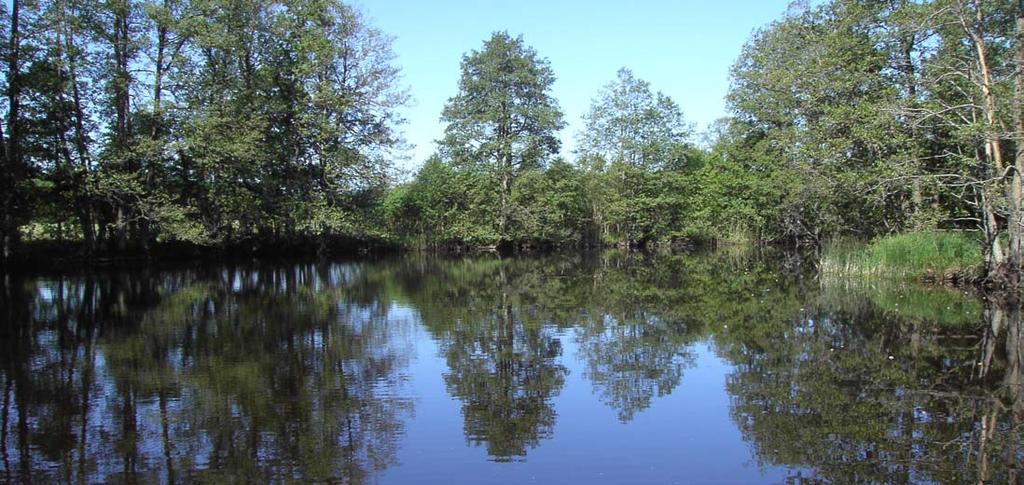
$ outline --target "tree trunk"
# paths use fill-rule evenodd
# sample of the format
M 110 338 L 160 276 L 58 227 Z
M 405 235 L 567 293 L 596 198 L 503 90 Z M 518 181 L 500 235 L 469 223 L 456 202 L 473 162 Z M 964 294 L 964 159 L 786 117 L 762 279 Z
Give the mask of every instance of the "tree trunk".
M 1015 78 L 1014 120 L 1016 136 L 1015 144 L 1016 146 L 1014 168 L 1009 191 L 1010 203 L 1010 215 L 1008 219 L 1008 228 L 1010 245 L 1008 262 L 1010 273 L 1010 282 L 1014 287 L 1020 284 L 1021 271 L 1022 229 L 1022 182 L 1021 178 L 1024 171 L 1024 116 L 1021 104 L 1024 99 L 1024 79 L 1022 75 L 1024 71 L 1024 0 L 1018 0 L 1016 43 L 1016 66 L 1017 70 Z
M 87 193 L 87 186 L 89 182 L 89 173 L 91 169 L 91 158 L 89 153 L 88 142 L 85 126 L 85 116 L 77 74 L 77 51 L 72 32 L 68 32 L 64 37 L 70 89 L 72 98 L 74 123 L 75 143 L 79 166 L 75 173 L 78 192 L 75 198 L 77 207 L 76 208 L 87 253 L 95 252 L 97 245 L 97 238 L 95 226 L 96 216 L 92 198 Z
M 1011 239 L 1010 258 L 1016 257 L 1017 270 L 1012 270 L 1013 265 L 1001 248 L 998 222 L 990 193 L 1004 190 L 1011 200 L 1011 216 L 1008 220 L 1010 226 L 1016 225 L 1013 217 L 1019 215 L 1019 197 L 1016 198 L 1018 209 L 1017 213 L 1013 213 L 1014 200 L 1012 182 L 1008 188 L 1005 181 L 1007 175 L 1002 152 L 1002 142 L 999 132 L 998 107 L 992 85 L 992 74 L 989 62 L 987 42 L 980 29 L 981 15 L 980 8 L 975 12 L 976 20 L 970 20 L 966 5 L 958 2 L 961 25 L 973 44 L 977 58 L 979 85 L 983 98 L 982 109 L 985 120 L 985 129 L 984 160 L 988 169 L 985 177 L 995 181 L 992 186 L 982 188 L 982 214 L 987 246 L 991 248 L 991 258 L 987 263 L 987 277 L 998 284 L 1015 283 L 1007 280 L 1007 268 L 1011 268 L 1010 274 L 1019 274 L 1019 233 L 1016 250 Z
M 506 238 L 510 217 L 510 203 L 512 188 L 512 174 L 510 168 L 503 168 L 501 175 L 500 215 L 499 225 L 501 238 Z
M 984 251 L 986 256 L 985 265 L 986 274 L 991 277 L 997 273 L 1002 264 L 1005 260 L 1005 254 L 1002 248 L 998 232 L 998 223 L 995 217 L 995 212 L 991 204 L 989 196 L 983 187 L 981 197 L 982 220 L 983 232 L 986 246 Z
M 913 56 L 917 40 L 915 32 L 900 36 L 900 52 L 902 57 L 899 64 L 903 86 L 906 91 L 906 99 L 910 107 L 917 108 L 919 104 L 917 100 L 918 95 L 917 82 Z M 911 184 L 911 221 L 918 224 L 924 203 L 921 182 L 920 178 L 915 177 Z M 914 123 L 906 124 L 907 135 L 910 141 L 910 156 L 915 167 L 915 172 L 920 173 L 922 168 L 918 166 L 921 159 L 921 151 L 918 142 L 921 138 Z M 905 8 L 905 1 L 899 4 L 898 8 Z M 905 221 L 902 221 L 901 226 L 905 226 Z
M 11 7 L 7 77 L 8 81 L 8 141 L 5 148 L 4 167 L 0 175 L 2 196 L 0 212 L 0 262 L 5 262 L 10 259 L 18 237 L 18 225 L 16 215 L 18 208 L 17 187 L 23 174 L 21 165 L 20 142 L 21 135 L 20 124 L 20 93 L 21 89 L 20 62 L 20 34 L 19 30 L 21 0 L 12 0 Z
M 76 197 L 78 215 L 82 229 L 87 251 L 91 253 L 96 249 L 97 237 L 95 227 L 95 211 L 92 198 L 88 195 L 86 189 L 89 182 L 89 173 L 91 169 L 91 164 L 84 124 L 84 111 L 78 86 L 77 71 L 72 39 L 70 35 L 66 37 L 69 67 L 69 71 L 75 122 L 75 143 L 79 161 L 79 168 L 76 172 L 77 184 L 80 190 Z
M 134 173 L 136 168 L 128 151 L 130 136 L 129 116 L 130 112 L 129 29 L 129 5 L 127 0 L 120 0 L 114 7 L 113 43 L 114 59 L 115 63 L 113 77 L 113 101 L 116 117 L 114 131 L 115 148 L 122 157 L 121 164 L 121 169 L 128 174 Z M 115 220 L 115 245 L 118 250 L 123 250 L 127 248 L 130 228 L 127 220 L 130 215 L 130 209 L 125 202 L 117 201 L 114 208 Z
M 509 113 L 509 108 L 507 102 L 501 102 L 501 112 L 497 135 L 500 148 L 498 167 L 500 173 L 501 191 L 499 205 L 499 230 L 500 238 L 504 241 L 508 236 L 507 230 L 509 225 L 510 213 L 510 204 L 512 192 L 513 167 L 511 115 Z
M 8 163 L 12 165 L 14 161 L 20 161 L 20 125 L 19 121 L 20 111 L 20 91 L 21 79 L 19 66 L 20 58 L 20 35 L 19 30 L 20 0 L 12 0 L 11 23 L 9 40 L 8 79 L 8 127 L 9 141 L 6 149 L 8 157 Z
M 162 87 L 165 65 L 165 56 L 168 40 L 168 27 L 164 19 L 158 21 L 157 30 L 156 57 L 154 62 L 153 95 L 153 117 L 150 135 L 155 147 L 159 147 L 148 158 L 146 168 L 145 188 L 147 194 L 152 194 L 155 189 L 157 175 L 157 170 L 163 151 L 163 145 L 161 141 L 163 137 Z M 150 243 L 153 238 L 153 231 L 149 221 L 143 220 L 139 225 L 139 238 L 143 251 L 148 252 L 150 247 Z M 165 14 L 169 14 L 169 1 L 165 0 L 163 3 Z
M 58 4 L 54 43 L 57 60 L 56 64 L 60 87 L 56 94 L 57 100 L 58 131 L 62 155 L 66 161 L 69 177 L 67 190 L 71 192 L 75 207 L 74 211 L 78 217 L 86 253 L 91 254 L 95 248 L 95 236 L 88 197 L 86 193 L 88 159 L 78 86 L 73 37 L 74 33 L 68 26 L 66 20 L 66 3 L 62 0 Z M 78 159 L 77 164 L 65 136 L 69 115 L 73 126 L 74 136 L 73 142 Z M 66 91 L 70 87 L 73 108 L 69 114 L 64 108 Z
M 113 84 L 115 112 L 116 114 L 115 137 L 121 149 L 128 143 L 129 128 L 130 77 L 129 68 L 129 29 L 128 18 L 129 14 L 127 0 L 122 0 L 115 8 L 113 49 L 115 58 L 115 68 Z
M 3 124 L 4 124 L 2 120 L 0 120 L 0 164 L 4 163 L 7 159 L 7 144 L 6 139 L 4 136 Z
M 6 221 L 0 222 L 0 236 L 3 240 L 0 245 L 0 267 L 9 259 L 10 249 L 7 236 Z M 0 175 L 0 179 L 6 178 L 7 168 L 7 146 L 3 131 L 3 123 L 0 121 L 0 166 L 3 166 L 5 174 Z M 7 211 L 7 200 L 0 201 L 3 206 L 0 210 L 4 212 L 5 218 Z M 6 182 L 2 187 L 6 190 Z

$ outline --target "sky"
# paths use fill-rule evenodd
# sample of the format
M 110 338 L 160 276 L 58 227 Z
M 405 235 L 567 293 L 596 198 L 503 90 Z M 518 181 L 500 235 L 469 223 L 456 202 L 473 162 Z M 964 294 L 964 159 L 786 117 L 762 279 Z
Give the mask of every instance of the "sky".
M 353 3 L 366 15 L 369 24 L 394 37 L 393 48 L 413 100 L 403 113 L 407 121 L 403 129 L 407 141 L 414 145 L 407 160 L 398 162 L 399 169 L 414 170 L 435 151 L 435 140 L 442 138 L 444 126 L 438 119 L 447 100 L 456 94 L 463 53 L 479 49 L 494 31 L 508 31 L 512 36 L 522 35 L 525 43 L 535 49 L 540 57 L 548 59 L 557 79 L 551 90 L 563 110 L 568 125 L 561 133 L 563 157 L 571 158 L 575 133 L 582 127 L 581 118 L 600 89 L 614 79 L 617 69 L 625 67 L 678 102 L 685 116 L 699 131 L 726 114 L 724 98 L 729 86 L 729 69 L 753 31 L 782 16 L 790 0 L 436 0 L 357 0 Z

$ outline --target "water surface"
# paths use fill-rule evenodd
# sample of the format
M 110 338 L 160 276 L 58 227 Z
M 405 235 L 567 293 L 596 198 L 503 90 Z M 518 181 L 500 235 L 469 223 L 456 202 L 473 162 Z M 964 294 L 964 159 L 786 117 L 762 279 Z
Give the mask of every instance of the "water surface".
M 546 257 L 445 259 L 414 256 L 357 262 L 256 263 L 5 277 L 0 302 L 1 481 L 121 482 L 330 481 L 344 483 L 621 483 L 1016 482 L 1023 457 L 1024 396 L 1021 358 L 1024 346 L 1019 309 L 953 291 L 874 281 L 822 281 L 797 260 L 765 255 L 724 253 L 640 256 L 613 253 Z

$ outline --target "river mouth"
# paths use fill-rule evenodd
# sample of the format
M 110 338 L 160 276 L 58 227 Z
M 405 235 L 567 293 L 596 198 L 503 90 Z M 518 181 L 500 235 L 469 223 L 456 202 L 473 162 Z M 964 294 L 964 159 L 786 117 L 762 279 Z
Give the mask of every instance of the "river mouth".
M 408 256 L 371 261 L 250 263 L 200 267 L 118 269 L 87 274 L 9 277 L 4 281 L 2 339 L 2 478 L 8 481 L 336 481 L 344 483 L 644 483 L 909 482 L 1016 481 L 1023 456 L 1024 401 L 1020 309 L 993 305 L 959 291 L 876 281 L 825 281 L 774 256 L 713 252 L 683 255 L 630 256 L 615 252 L 514 258 L 443 258 Z

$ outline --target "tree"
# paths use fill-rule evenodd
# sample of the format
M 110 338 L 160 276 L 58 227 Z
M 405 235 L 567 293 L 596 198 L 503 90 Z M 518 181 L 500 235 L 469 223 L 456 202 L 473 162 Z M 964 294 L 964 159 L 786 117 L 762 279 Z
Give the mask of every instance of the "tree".
M 517 211 L 514 215 L 516 238 L 526 243 L 557 244 L 573 244 L 580 243 L 587 232 L 590 221 L 587 212 L 589 198 L 582 175 L 582 171 L 559 158 L 553 162 L 544 170 L 525 171 L 516 181 L 513 188 L 513 205 Z
M 584 157 L 597 156 L 608 162 L 619 162 L 650 169 L 671 165 L 673 158 L 682 154 L 681 150 L 691 132 L 677 104 L 669 97 L 660 92 L 653 93 L 648 82 L 635 77 L 630 70 L 623 68 L 617 72 L 617 79 L 603 88 L 584 117 L 584 129 L 577 135 L 579 156 Z
M 191 115 L 184 128 L 190 177 L 203 185 L 197 203 L 206 216 L 204 222 L 217 239 L 279 238 L 312 235 L 353 234 L 367 229 L 360 219 L 359 201 L 364 194 L 386 184 L 391 174 L 390 159 L 402 141 L 396 130 L 401 121 L 396 111 L 409 97 L 399 84 L 389 37 L 367 24 L 358 12 L 338 0 L 263 5 L 255 9 L 213 0 L 200 4 L 197 14 L 210 20 L 194 26 L 193 73 L 182 73 L 186 108 Z
M 789 239 L 817 241 L 830 234 L 847 233 L 871 235 L 917 228 L 974 228 L 985 236 L 985 275 L 995 285 L 1020 286 L 1024 216 L 1020 173 L 1024 170 L 1024 120 L 1020 106 L 1024 85 L 1018 74 L 1024 59 L 1024 6 L 1012 1 L 940 0 L 927 2 L 834 0 L 815 7 L 798 8 L 753 36 L 733 68 L 733 82 L 728 99 L 737 126 L 745 127 L 737 145 L 727 149 L 731 163 L 757 161 L 768 167 L 766 175 L 784 181 L 791 187 L 781 200 L 764 208 L 776 221 L 764 218 L 768 230 Z M 743 147 L 755 149 L 746 155 Z
M 1019 285 L 1021 280 L 1021 242 L 1022 214 L 1020 173 L 1024 168 L 1024 154 L 1010 159 L 1010 141 L 1021 147 L 1020 133 L 1005 128 L 1019 126 L 1021 89 L 1013 89 L 1024 57 L 1015 55 L 1015 49 L 1021 48 L 1021 33 L 1013 31 L 1024 26 L 1017 18 L 1024 13 L 1024 6 L 1016 2 L 991 2 L 955 0 L 932 4 L 926 28 L 940 39 L 933 55 L 926 58 L 923 86 L 930 95 L 926 103 L 913 114 L 914 120 L 926 120 L 945 129 L 950 141 L 942 145 L 936 156 L 947 157 L 959 163 L 959 170 L 944 175 L 950 179 L 949 185 L 968 188 L 966 198 L 974 207 L 974 214 L 985 240 L 985 272 L 987 278 L 997 284 Z M 1008 245 L 1004 246 L 1002 234 L 1008 233 Z
M 584 127 L 577 135 L 578 164 L 592 172 L 590 195 L 594 201 L 590 216 L 603 239 L 632 247 L 642 247 L 649 243 L 666 242 L 682 233 L 680 221 L 685 212 L 689 193 L 686 173 L 697 167 L 700 158 L 687 142 L 691 132 L 677 104 L 662 92 L 652 92 L 649 83 L 637 78 L 626 68 L 618 70 L 616 80 L 603 88 L 592 102 L 589 112 L 584 115 Z
M 6 38 L 0 50 L 5 64 L 4 126 L 0 126 L 0 186 L 0 234 L 8 253 L 25 225 L 82 242 L 82 249 L 148 250 L 154 242 L 173 241 L 214 244 L 340 236 L 367 239 L 381 237 L 375 205 L 393 173 L 391 161 L 403 144 L 398 128 L 402 121 L 396 109 L 409 98 L 399 83 L 389 37 L 368 24 L 357 10 L 338 0 L 237 2 L 224 0 L 46 0 L 20 1 L 0 15 Z
M 732 85 L 726 101 L 744 133 L 735 139 L 756 150 L 745 155 L 732 151 L 733 157 L 756 159 L 747 164 L 760 166 L 764 176 L 786 181 L 790 188 L 775 204 L 762 208 L 777 215 L 768 232 L 771 239 L 817 242 L 829 234 L 848 232 L 868 233 L 905 227 L 903 219 L 887 220 L 881 207 L 888 201 L 883 197 L 869 197 L 879 178 L 879 169 L 905 160 L 906 137 L 895 114 L 898 90 L 887 74 L 889 56 L 885 50 L 885 38 L 879 38 L 877 18 L 866 3 L 835 1 L 819 7 L 797 10 L 753 35 L 732 69 Z
M 482 49 L 463 56 L 458 94 L 448 101 L 441 118 L 447 125 L 441 145 L 442 153 L 459 165 L 475 167 L 493 174 L 499 180 L 497 225 L 499 234 L 505 239 L 512 216 L 512 190 L 515 179 L 521 171 L 542 166 L 549 156 L 558 152 L 560 144 L 556 134 L 564 125 L 561 111 L 549 92 L 555 78 L 548 61 L 539 57 L 533 49 L 526 46 L 521 37 L 513 38 L 506 32 L 495 32 Z
M 19 239 L 18 229 L 26 218 L 27 212 L 22 184 L 28 176 L 28 170 L 22 150 L 23 126 L 24 121 L 20 110 L 22 101 L 23 81 L 23 37 L 22 33 L 24 9 L 21 0 L 12 0 L 10 14 L 0 17 L 8 31 L 7 45 L 4 52 L 7 63 L 5 77 L 7 98 L 6 141 L 0 131 L 0 153 L 3 157 L 0 168 L 0 238 L 0 262 L 6 262 L 10 257 Z

